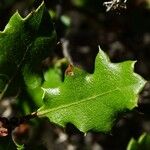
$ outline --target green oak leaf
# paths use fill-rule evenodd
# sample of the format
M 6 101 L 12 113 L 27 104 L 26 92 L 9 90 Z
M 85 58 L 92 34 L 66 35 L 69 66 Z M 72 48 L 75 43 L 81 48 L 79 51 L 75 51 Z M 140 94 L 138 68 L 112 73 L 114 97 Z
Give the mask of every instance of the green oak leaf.
M 53 48 L 56 44 L 56 33 L 54 29 L 53 24 L 49 15 L 49 14 L 44 5 L 43 2 L 36 10 L 30 13 L 27 17 L 23 18 L 17 12 L 13 15 L 8 23 L 5 28 L 4 31 L 0 32 L 0 88 L 0 93 L 1 91 L 0 99 L 5 95 L 9 96 L 20 88 L 20 83 L 23 79 L 23 85 L 29 86 L 34 88 L 40 85 L 43 79 L 43 73 L 41 65 L 41 61 L 47 57 L 51 52 Z M 35 81 L 31 83 L 31 78 Z M 16 87 L 17 89 L 13 88 Z
M 45 95 L 43 105 L 37 112 L 38 116 L 47 116 L 51 121 L 64 127 L 67 123 L 71 123 L 75 125 L 80 131 L 86 132 L 90 130 L 105 132 L 109 132 L 117 119 L 118 113 L 134 108 L 137 104 L 138 94 L 145 84 L 145 80 L 140 77 L 140 76 L 133 72 L 134 62 L 132 61 L 128 61 L 120 63 L 115 64 L 110 62 L 110 61 L 104 52 L 100 50 L 96 58 L 95 66 L 95 70 L 94 74 L 90 74 L 78 68 L 74 68 L 73 75 L 67 75 L 63 83 L 57 88 L 49 88 L 45 89 Z

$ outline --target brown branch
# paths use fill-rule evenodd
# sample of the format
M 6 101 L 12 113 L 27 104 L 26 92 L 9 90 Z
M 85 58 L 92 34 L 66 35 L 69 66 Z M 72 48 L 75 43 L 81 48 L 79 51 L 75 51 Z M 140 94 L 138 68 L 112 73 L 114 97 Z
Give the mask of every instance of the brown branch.
M 13 117 L 9 119 L 4 117 L 0 117 L 0 136 L 3 137 L 11 134 L 12 133 L 12 129 L 13 130 L 20 125 L 24 123 L 29 121 L 30 120 L 35 118 L 38 117 L 37 114 L 37 112 L 34 112 L 30 114 L 25 116 L 19 117 Z

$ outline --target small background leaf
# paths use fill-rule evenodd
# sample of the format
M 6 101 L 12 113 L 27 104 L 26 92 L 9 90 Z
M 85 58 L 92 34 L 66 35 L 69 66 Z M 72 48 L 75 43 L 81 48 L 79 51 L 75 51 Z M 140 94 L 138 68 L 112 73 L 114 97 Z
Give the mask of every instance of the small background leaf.
M 27 89 L 27 90 L 30 95 L 32 99 L 36 104 L 36 105 L 40 107 L 41 105 L 42 107 L 42 102 L 44 90 L 42 89 L 51 88 L 58 87 L 62 82 L 63 78 L 63 74 L 64 74 L 62 70 L 62 66 L 66 66 L 66 60 L 64 59 L 60 60 L 57 60 L 57 61 L 54 66 L 49 68 L 46 72 L 42 73 L 44 74 L 44 81 L 42 82 L 37 79 L 34 78 L 37 76 L 33 75 L 32 77 L 28 78 L 30 80 L 27 82 L 31 82 Z M 35 83 L 37 83 L 36 87 L 35 85 L 34 87 Z
M 136 140 L 132 138 L 129 143 L 127 149 L 128 150 L 149 150 L 150 148 L 150 135 L 145 133 L 141 135 L 137 141 Z

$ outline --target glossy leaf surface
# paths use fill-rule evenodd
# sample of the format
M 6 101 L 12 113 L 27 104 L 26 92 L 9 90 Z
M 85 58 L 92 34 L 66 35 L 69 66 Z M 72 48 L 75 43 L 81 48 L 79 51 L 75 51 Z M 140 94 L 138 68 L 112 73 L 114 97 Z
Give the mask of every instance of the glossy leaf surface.
M 96 58 L 95 65 L 95 70 L 94 74 L 90 74 L 78 68 L 74 68 L 73 74 L 67 75 L 64 82 L 57 88 L 49 88 L 45 89 L 45 94 L 43 107 L 38 110 L 38 116 L 47 116 L 51 121 L 64 127 L 67 123 L 71 123 L 75 125 L 78 129 L 84 132 L 91 130 L 106 132 L 110 131 L 117 117 L 118 113 L 126 111 L 127 109 L 131 109 L 137 105 L 138 94 L 142 87 L 144 86 L 145 82 L 141 77 L 133 72 L 134 62 L 130 61 L 115 64 L 110 62 L 110 61 L 104 52 L 100 50 Z

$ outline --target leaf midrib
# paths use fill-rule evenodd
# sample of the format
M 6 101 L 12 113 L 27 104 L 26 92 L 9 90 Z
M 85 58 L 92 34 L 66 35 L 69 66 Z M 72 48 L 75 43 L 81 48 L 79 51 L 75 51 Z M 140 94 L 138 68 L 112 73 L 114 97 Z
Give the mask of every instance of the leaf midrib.
M 60 109 L 66 108 L 70 107 L 74 105 L 78 105 L 82 103 L 91 101 L 91 100 L 95 99 L 100 96 L 103 96 L 112 92 L 119 90 L 120 92 L 120 90 L 118 87 L 112 90 L 110 90 L 106 92 L 98 94 L 94 96 L 89 97 L 85 99 L 83 99 L 79 101 L 74 102 L 70 104 L 68 104 L 61 106 L 46 110 L 40 111 L 43 107 L 42 107 L 37 111 L 37 115 L 40 116 L 42 116 L 51 112 L 56 111 Z M 103 103 L 103 104 L 112 109 L 115 109 L 109 106 L 111 105 L 108 106 L 107 104 Z

